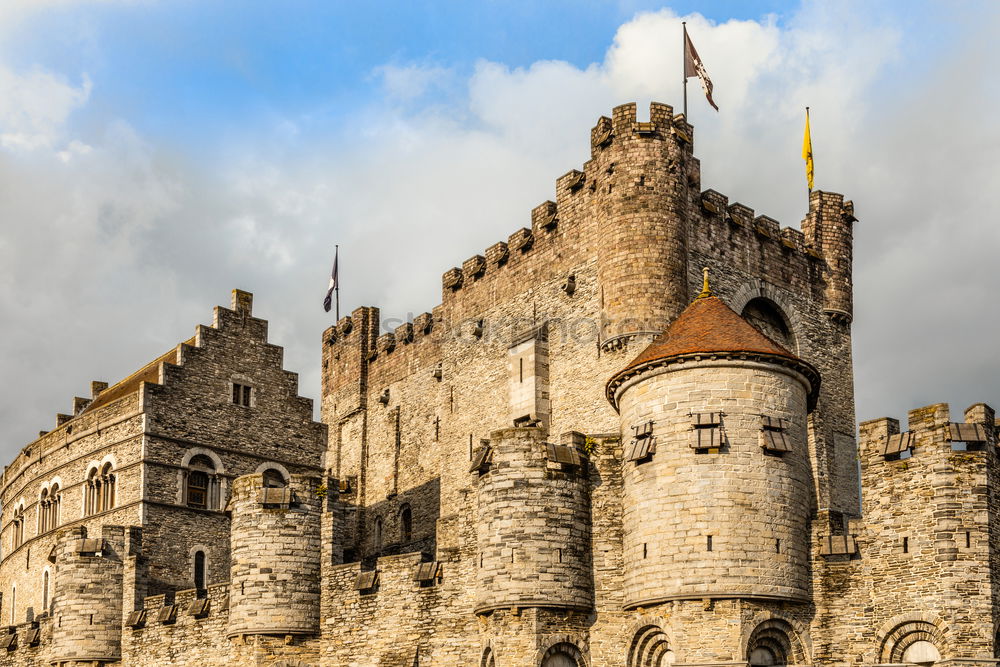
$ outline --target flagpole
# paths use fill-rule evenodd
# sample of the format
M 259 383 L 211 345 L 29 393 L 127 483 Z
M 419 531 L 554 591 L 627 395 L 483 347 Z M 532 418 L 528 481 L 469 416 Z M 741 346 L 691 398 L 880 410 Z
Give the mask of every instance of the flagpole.
M 683 37 L 682 42 L 682 64 L 683 86 L 683 105 L 685 121 L 689 123 L 688 115 L 687 94 L 687 84 L 686 67 L 687 49 L 686 44 L 687 40 L 686 27 L 686 22 L 682 22 Z
M 339 243 L 335 247 L 335 264 L 338 268 L 338 274 L 335 287 L 335 318 L 338 323 L 340 319 L 339 312 Z
M 812 147 L 811 140 L 811 129 L 809 126 L 809 113 L 810 107 L 806 105 L 806 118 L 807 128 L 809 128 L 809 150 L 810 160 L 814 160 Z M 812 184 L 807 181 L 807 189 L 808 193 L 807 198 L 807 206 L 811 201 Z

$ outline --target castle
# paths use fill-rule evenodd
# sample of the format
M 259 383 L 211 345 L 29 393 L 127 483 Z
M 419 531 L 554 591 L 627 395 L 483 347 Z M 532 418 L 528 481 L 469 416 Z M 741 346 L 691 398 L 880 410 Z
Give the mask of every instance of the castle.
M 0 665 L 244 665 L 370 667 L 609 667 L 929 664 L 982 666 L 1000 663 L 1000 470 L 996 417 L 984 403 L 954 415 L 943 403 L 911 411 L 905 431 L 893 418 L 865 422 L 856 438 L 851 349 L 853 204 L 837 193 L 813 191 L 799 232 L 701 185 L 691 126 L 667 105 L 653 103 L 648 121 L 638 121 L 635 104 L 619 106 L 591 130 L 591 160 L 557 180 L 555 198 L 536 207 L 527 226 L 444 273 L 442 304 L 390 332 L 381 331 L 378 308 L 359 308 L 323 332 L 321 424 L 253 311 L 252 295 L 238 290 L 195 335 L 114 385 L 97 382 L 3 470 L 0 571 Z

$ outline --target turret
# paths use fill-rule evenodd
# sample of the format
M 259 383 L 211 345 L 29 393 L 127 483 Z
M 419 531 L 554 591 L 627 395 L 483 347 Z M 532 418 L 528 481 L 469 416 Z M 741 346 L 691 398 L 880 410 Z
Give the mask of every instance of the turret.
M 590 518 L 588 461 L 577 446 L 583 444 L 579 434 L 567 434 L 566 444 L 545 443 L 545 429 L 527 427 L 493 431 L 488 447 L 479 452 L 472 473 L 477 476 L 479 561 L 477 571 L 477 594 L 476 611 L 480 613 L 501 608 L 540 607 L 589 610 L 593 605 L 593 591 L 590 571 Z
M 121 660 L 123 557 L 125 544 L 123 527 L 105 525 L 101 537 L 88 538 L 85 527 L 76 527 L 60 535 L 56 548 L 56 572 L 53 601 L 53 624 L 51 663 L 59 665 L 74 662 L 81 664 L 115 662 Z
M 624 443 L 623 480 L 624 567 L 626 607 L 646 606 L 669 600 L 696 598 L 747 598 L 801 601 L 809 599 L 809 515 L 815 504 L 806 436 L 806 416 L 818 390 L 819 376 L 813 368 L 759 332 L 708 291 L 707 287 L 664 333 L 608 383 L 607 392 L 612 405 L 619 410 Z
M 826 285 L 824 292 L 824 311 L 833 319 L 849 324 L 853 318 L 853 284 L 852 280 L 854 211 L 853 201 L 844 201 L 843 195 L 831 192 L 815 191 L 810 194 L 809 213 L 802 223 L 802 229 L 808 247 L 821 255 L 824 262 L 823 274 Z
M 691 155 L 692 128 L 680 117 L 674 117 L 670 105 L 651 103 L 649 122 L 638 122 L 634 102 L 614 108 L 612 118 L 602 117 L 592 132 L 592 159 L 586 168 L 586 181 L 575 186 L 593 188 L 593 215 L 597 217 L 598 271 L 602 292 L 601 342 L 605 349 L 621 347 L 636 337 L 645 338 L 643 345 L 661 331 L 683 308 L 689 298 L 687 271 L 687 209 L 691 186 L 697 186 L 697 161 Z
M 285 487 L 267 488 L 262 473 L 239 477 L 233 482 L 230 508 L 232 513 L 231 532 L 231 594 L 228 636 L 259 634 L 301 635 L 319 633 L 320 564 L 320 515 L 321 499 L 317 492 L 322 480 L 311 476 L 291 475 Z

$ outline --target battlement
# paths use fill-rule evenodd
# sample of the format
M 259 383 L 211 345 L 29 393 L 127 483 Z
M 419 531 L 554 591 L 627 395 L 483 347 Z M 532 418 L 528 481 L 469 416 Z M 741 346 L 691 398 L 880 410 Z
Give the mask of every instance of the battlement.
M 934 451 L 983 451 L 998 444 L 998 432 L 995 411 L 985 403 L 976 403 L 963 412 L 963 421 L 953 421 L 948 403 L 940 403 L 909 410 L 907 429 L 902 431 L 899 420 L 887 417 L 865 421 L 860 424 L 859 450 L 864 459 L 875 461 L 882 459 L 890 461 L 905 459 Z

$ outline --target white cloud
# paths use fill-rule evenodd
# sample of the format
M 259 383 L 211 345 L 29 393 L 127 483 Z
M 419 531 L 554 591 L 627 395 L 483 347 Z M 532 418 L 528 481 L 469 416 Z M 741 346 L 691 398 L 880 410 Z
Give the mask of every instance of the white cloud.
M 36 69 L 20 75 L 0 65 L 0 148 L 16 150 L 34 150 L 42 148 L 51 148 L 62 138 L 65 123 L 69 115 L 87 102 L 92 90 L 92 83 L 85 74 L 79 86 L 74 86 L 52 73 Z
M 553 195 L 555 178 L 589 158 L 589 127 L 616 104 L 636 100 L 642 110 L 651 98 L 681 106 L 679 17 L 665 11 L 638 16 L 621 27 L 602 62 L 583 68 L 552 60 L 513 69 L 499 62 L 479 62 L 468 80 L 436 65 L 397 63 L 374 72 L 386 98 L 355 112 L 332 140 L 310 141 L 310 124 L 299 117 L 277 119 L 270 145 L 248 138 L 244 152 L 195 165 L 139 136 L 125 122 L 111 122 L 101 136 L 75 137 L 66 121 L 90 96 L 89 80 L 74 84 L 44 71 L 5 75 L 32 83 L 15 107 L 0 94 L 0 132 L 15 137 L 0 155 L 0 219 L 13 222 L 0 227 L 0 313 L 21 325 L 9 333 L 0 375 L 22 379 L 0 396 L 0 416 L 12 447 L 23 444 L 92 379 L 114 380 L 180 340 L 237 286 L 257 293 L 256 312 L 271 320 L 272 340 L 286 346 L 286 367 L 301 372 L 304 393 L 318 395 L 318 336 L 330 319 L 319 309 L 334 244 L 340 242 L 343 309 L 378 303 L 389 318 L 430 309 L 439 300 L 441 273 L 528 223 L 530 208 Z M 1000 229 L 987 214 L 1000 187 L 995 159 L 1000 133 L 989 115 L 997 96 L 992 38 L 998 21 L 974 14 L 963 18 L 962 41 L 934 63 L 913 56 L 909 30 L 846 3 L 808 3 L 792 21 L 710 23 L 698 15 L 684 17 L 714 82 L 720 114 L 708 108 L 694 79 L 688 93 L 704 184 L 795 227 L 805 211 L 805 185 L 800 153 L 803 106 L 812 105 L 818 186 L 843 192 L 858 204 L 855 333 L 860 417 L 899 412 L 920 402 L 993 400 L 1000 363 L 991 349 L 1000 318 L 989 304 L 1000 285 L 992 264 L 1000 243 Z

